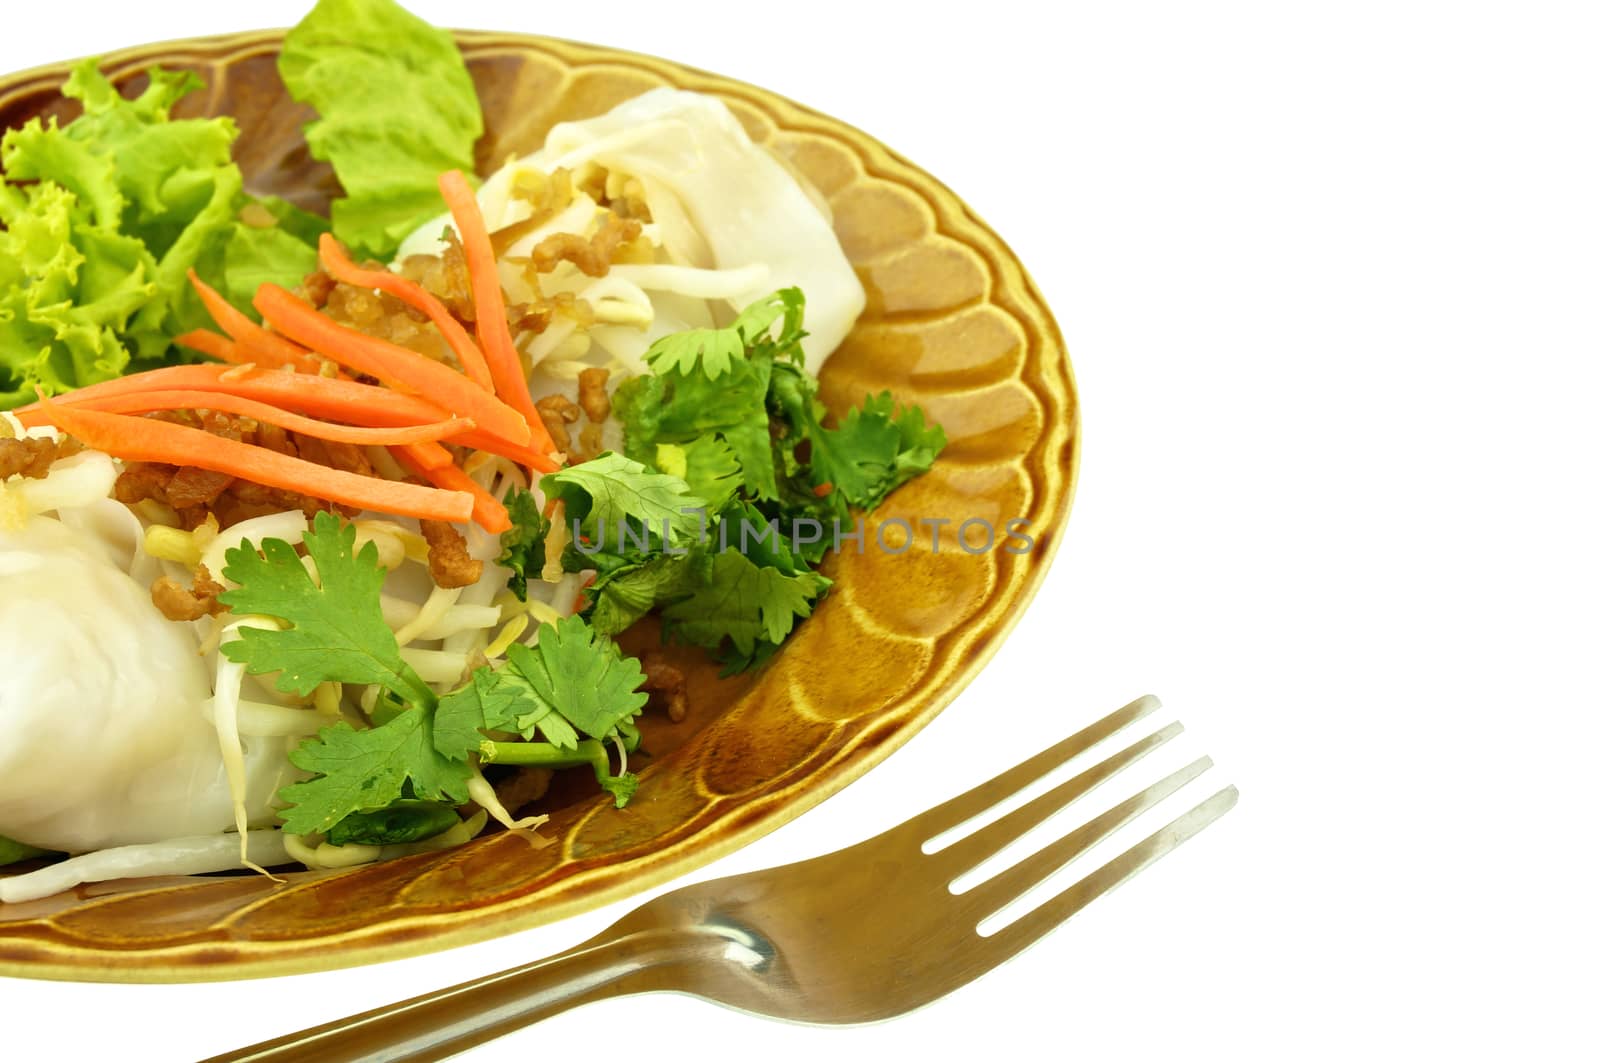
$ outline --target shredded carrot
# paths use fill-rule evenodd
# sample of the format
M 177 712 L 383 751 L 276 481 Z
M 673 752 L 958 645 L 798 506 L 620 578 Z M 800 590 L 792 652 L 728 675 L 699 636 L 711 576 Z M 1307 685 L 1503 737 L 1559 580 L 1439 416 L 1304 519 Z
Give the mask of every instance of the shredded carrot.
M 153 369 L 78 389 L 53 400 L 60 405 L 93 404 L 117 396 L 154 391 L 180 390 L 229 393 L 315 417 L 374 427 L 402 427 L 429 424 L 450 418 L 450 413 L 423 399 L 352 381 L 268 369 L 228 378 L 237 368 L 213 365 L 192 365 Z M 37 404 L 14 411 L 27 428 L 48 422 Z M 458 440 L 464 445 L 475 446 L 474 439 L 487 434 L 475 429 Z
M 357 382 L 275 370 L 252 371 L 230 379 L 226 375 L 236 369 L 212 364 L 159 368 L 85 387 L 55 398 L 56 403 L 95 406 L 113 397 L 152 391 L 183 390 L 229 393 L 309 416 L 369 427 L 411 427 L 449 419 L 450 413 L 424 399 Z M 451 439 L 457 445 L 494 453 L 543 472 L 556 471 L 559 466 L 549 457 L 526 446 L 518 446 L 476 428 Z M 11 411 L 29 428 L 50 423 L 36 404 Z
M 528 444 L 532 438 L 526 417 L 449 367 L 419 353 L 341 325 L 277 285 L 268 283 L 258 289 L 254 305 L 275 328 L 348 368 L 409 390 L 476 421 L 480 429 L 514 444 Z
M 470 476 L 453 464 L 428 469 L 415 462 L 410 447 L 390 448 L 401 464 L 439 488 L 467 493 L 473 496 L 473 519 L 490 534 L 501 534 L 513 525 L 504 506 Z
M 319 254 L 322 264 L 335 279 L 350 285 L 384 291 L 426 314 L 437 327 L 460 362 L 464 372 L 475 383 L 486 390 L 493 391 L 493 380 L 483 354 L 454 316 L 437 297 L 415 282 L 386 270 L 372 270 L 359 267 L 349 257 L 345 249 L 331 233 L 323 233 L 319 243 Z
M 457 169 L 440 175 L 439 186 L 459 233 L 467 263 L 475 304 L 477 336 L 488 364 L 497 394 L 525 417 L 532 434 L 532 449 L 546 453 L 554 452 L 555 447 L 536 411 L 506 319 L 506 309 L 494 252 L 477 200 L 464 174 Z
M 251 360 L 239 353 L 236 343 L 221 334 L 202 329 L 197 329 L 175 337 L 173 342 L 224 362 L 237 365 Z
M 470 493 L 426 487 L 354 474 L 288 456 L 269 449 L 213 435 L 202 430 L 145 417 L 99 412 L 75 405 L 57 403 L 41 396 L 40 406 L 55 427 L 77 438 L 86 446 L 129 461 L 144 461 L 202 468 L 273 487 L 365 509 L 420 518 L 459 522 L 471 518 L 476 500 Z
M 371 427 L 409 427 L 446 421 L 451 414 L 424 399 L 353 381 L 272 370 L 226 378 L 237 369 L 221 365 L 175 365 L 93 384 L 55 397 L 58 403 L 96 408 L 120 395 L 137 395 L 149 391 L 191 391 L 224 392 L 318 418 Z M 547 455 L 509 443 L 479 428 L 450 438 L 453 443 L 507 458 L 542 472 L 556 472 L 559 466 Z M 37 403 L 13 411 L 25 428 L 51 423 Z M 442 448 L 430 458 L 430 464 L 451 463 L 450 452 Z
M 321 361 L 285 337 L 275 334 L 252 321 L 215 290 L 201 281 L 194 269 L 189 269 L 188 277 L 206 308 L 220 328 L 239 345 L 243 360 L 274 367 L 292 364 L 297 370 L 314 374 L 320 371 Z
M 434 447 L 449 461 L 451 455 L 435 441 L 461 435 L 475 427 L 470 419 L 458 418 L 412 426 L 384 427 L 355 427 L 308 418 L 259 401 L 223 391 L 196 391 L 174 390 L 139 392 L 90 400 L 80 404 L 84 408 L 106 413 L 134 414 L 165 410 L 211 410 L 250 418 L 307 436 L 356 445 L 426 445 Z
M 498 444 L 493 440 L 482 443 L 474 443 L 469 436 L 464 435 L 458 442 L 462 445 L 469 446 L 505 457 L 521 465 L 532 468 L 542 473 L 557 472 L 562 467 L 551 455 L 536 452 L 526 447 L 514 447 Z
M 401 444 L 412 459 L 424 470 L 430 470 L 454 464 L 454 457 L 449 451 L 435 442 L 426 443 Z

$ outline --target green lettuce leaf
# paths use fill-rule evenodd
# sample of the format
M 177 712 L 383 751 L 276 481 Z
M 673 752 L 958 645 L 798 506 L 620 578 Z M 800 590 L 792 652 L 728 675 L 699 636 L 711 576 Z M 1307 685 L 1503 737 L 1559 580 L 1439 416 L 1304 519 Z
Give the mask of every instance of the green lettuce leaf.
M 317 236 L 310 234 L 302 236 L 291 227 L 295 219 L 288 224 L 265 227 L 255 227 L 243 224 L 235 225 L 223 249 L 224 295 L 237 306 L 248 309 L 259 286 L 268 282 L 291 288 L 319 266 L 314 244 Z
M 36 389 L 52 394 L 121 375 L 132 357 L 123 336 L 134 313 L 155 294 L 153 259 L 138 240 L 96 227 L 73 193 L 54 182 L 37 182 L 0 200 L 0 319 L 0 409 L 33 401 Z
M 147 88 L 135 99 L 125 99 L 90 59 L 75 67 L 62 92 L 82 102 L 83 114 L 66 125 L 36 119 L 0 137 L 0 261 L 0 409 L 33 399 L 36 389 L 55 394 L 178 358 L 170 340 L 181 332 L 213 324 L 185 278 L 191 267 L 245 308 L 262 281 L 296 284 L 315 263 L 310 244 L 287 229 L 248 230 L 237 218 L 248 199 L 230 149 L 238 130 L 230 118 L 172 120 L 172 105 L 201 84 L 191 73 L 151 69 Z M 241 270 L 238 278 L 225 276 L 231 264 Z
M 320 116 L 304 130 L 312 156 L 331 163 L 346 195 L 332 206 L 333 232 L 360 257 L 387 259 L 413 228 L 445 210 L 436 183 L 440 173 L 453 169 L 474 172 L 473 146 L 484 128 L 474 85 L 451 35 L 412 15 L 391 0 L 322 0 L 287 36 L 277 66 L 293 98 L 314 107 Z

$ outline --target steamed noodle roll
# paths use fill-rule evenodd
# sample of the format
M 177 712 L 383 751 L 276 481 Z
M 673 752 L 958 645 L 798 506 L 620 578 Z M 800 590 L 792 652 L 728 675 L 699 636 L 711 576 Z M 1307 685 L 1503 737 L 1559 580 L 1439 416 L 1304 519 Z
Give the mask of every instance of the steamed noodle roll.
M 0 674 L 0 834 L 40 848 L 76 852 L 222 831 L 234 825 L 233 802 L 215 730 L 204 717 L 212 686 L 190 632 L 164 618 L 151 603 L 149 591 L 113 562 L 115 551 L 87 533 L 51 518 L 35 517 L 21 531 L 0 531 L 0 641 L 29 650 L 14 655 Z M 291 774 L 281 738 L 247 742 L 242 752 L 245 809 L 250 822 L 271 822 L 273 797 Z

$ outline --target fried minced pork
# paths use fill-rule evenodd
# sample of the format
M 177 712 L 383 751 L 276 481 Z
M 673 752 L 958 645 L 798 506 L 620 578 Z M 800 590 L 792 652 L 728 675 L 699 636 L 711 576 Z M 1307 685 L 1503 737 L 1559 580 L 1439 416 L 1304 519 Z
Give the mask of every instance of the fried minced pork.
M 553 774 L 552 769 L 537 767 L 524 767 L 513 772 L 493 784 L 494 791 L 501 804 L 510 814 L 515 815 L 522 809 L 543 797 L 547 791 Z
M 579 373 L 578 384 L 579 404 L 591 422 L 598 424 L 604 421 L 611 414 L 611 402 L 607 389 L 609 370 L 602 368 L 586 368 Z
M 399 274 L 418 283 L 441 300 L 454 316 L 465 323 L 475 322 L 476 316 L 470 276 L 459 240 L 453 230 L 447 230 L 445 247 L 438 255 L 411 255 L 400 263 Z
M 482 574 L 483 563 L 469 556 L 464 536 L 448 522 L 421 519 L 419 525 L 421 534 L 428 544 L 428 567 L 435 584 L 444 589 L 460 588 L 476 583 Z
M 322 270 L 318 270 L 305 277 L 297 292 L 317 309 L 324 308 L 337 283 L 331 275 Z
M 323 510 L 331 510 L 349 518 L 360 510 L 299 493 L 262 485 L 197 467 L 143 462 L 128 462 L 114 485 L 113 496 L 129 507 L 149 499 L 175 510 L 181 526 L 189 531 L 203 523 L 208 515 L 214 515 L 223 529 L 257 516 L 299 508 L 310 517 Z M 164 411 L 149 416 L 205 430 L 221 437 L 254 444 L 360 475 L 375 475 L 362 448 L 302 436 L 246 418 L 204 410 Z
M 570 233 L 555 233 L 542 240 L 531 252 L 531 259 L 534 269 L 541 273 L 552 272 L 561 261 L 570 261 L 587 276 L 602 277 L 609 272 L 611 260 L 621 246 L 638 238 L 642 231 L 640 221 L 630 218 L 622 218 L 613 213 L 607 215 L 597 232 L 593 236 L 586 238 Z
M 672 723 L 682 722 L 688 716 L 687 676 L 661 652 L 652 650 L 645 653 L 641 659 L 641 667 L 645 674 L 643 689 L 650 693 L 652 701 L 664 706 Z
M 557 316 L 569 317 L 580 329 L 586 330 L 594 325 L 595 320 L 593 306 L 588 301 L 579 299 L 571 292 L 560 292 L 547 297 L 540 294 L 533 303 L 517 304 L 507 310 L 514 333 L 543 333 Z
M 569 450 L 571 441 L 567 426 L 578 421 L 581 409 L 572 400 L 561 394 L 553 394 L 540 399 L 534 404 L 557 450 L 564 452 Z
M 446 340 L 426 314 L 388 293 L 339 283 L 330 290 L 323 311 L 329 318 L 369 336 L 376 337 L 417 352 L 435 360 L 459 366 Z M 368 268 L 380 268 L 374 263 L 368 263 Z
M 64 436 L 57 440 L 44 437 L 0 438 L 0 482 L 18 474 L 25 478 L 44 479 L 55 461 L 72 455 L 82 450 L 82 444 L 70 437 Z
M 167 619 L 179 622 L 196 620 L 206 616 L 215 616 L 227 611 L 229 607 L 217 600 L 226 588 L 213 578 L 203 563 L 198 567 L 192 588 L 185 588 L 177 581 L 168 577 L 160 577 L 152 587 L 152 601 Z
M 539 229 L 573 202 L 574 193 L 570 170 L 558 168 L 548 175 L 532 168 L 519 170 L 512 183 L 511 195 L 531 207 L 529 216 L 500 228 L 489 234 L 492 247 L 497 258 L 502 258 L 510 248 L 523 238 Z
M 642 181 L 591 162 L 583 167 L 578 177 L 579 187 L 600 205 L 625 218 L 635 218 L 643 222 L 650 222 L 652 218 L 645 196 L 645 189 Z

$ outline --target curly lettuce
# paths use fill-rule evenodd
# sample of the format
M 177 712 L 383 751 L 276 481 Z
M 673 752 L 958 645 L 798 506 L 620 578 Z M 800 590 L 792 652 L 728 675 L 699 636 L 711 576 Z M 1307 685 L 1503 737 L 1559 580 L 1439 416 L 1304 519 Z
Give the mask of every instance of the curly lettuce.
M 225 283 L 230 262 L 249 263 L 254 279 L 296 283 L 316 264 L 310 243 L 273 226 L 253 227 L 239 222 L 240 211 L 249 201 L 230 149 L 238 131 L 230 118 L 172 119 L 173 105 L 202 84 L 192 73 L 152 68 L 142 94 L 125 99 L 90 59 L 74 69 L 61 91 L 82 104 L 83 115 L 66 124 L 36 119 L 0 138 L 0 369 L 0 409 L 32 400 L 37 390 L 53 395 L 175 358 L 173 337 L 211 322 L 185 279 L 189 268 L 237 295 L 239 286 Z

